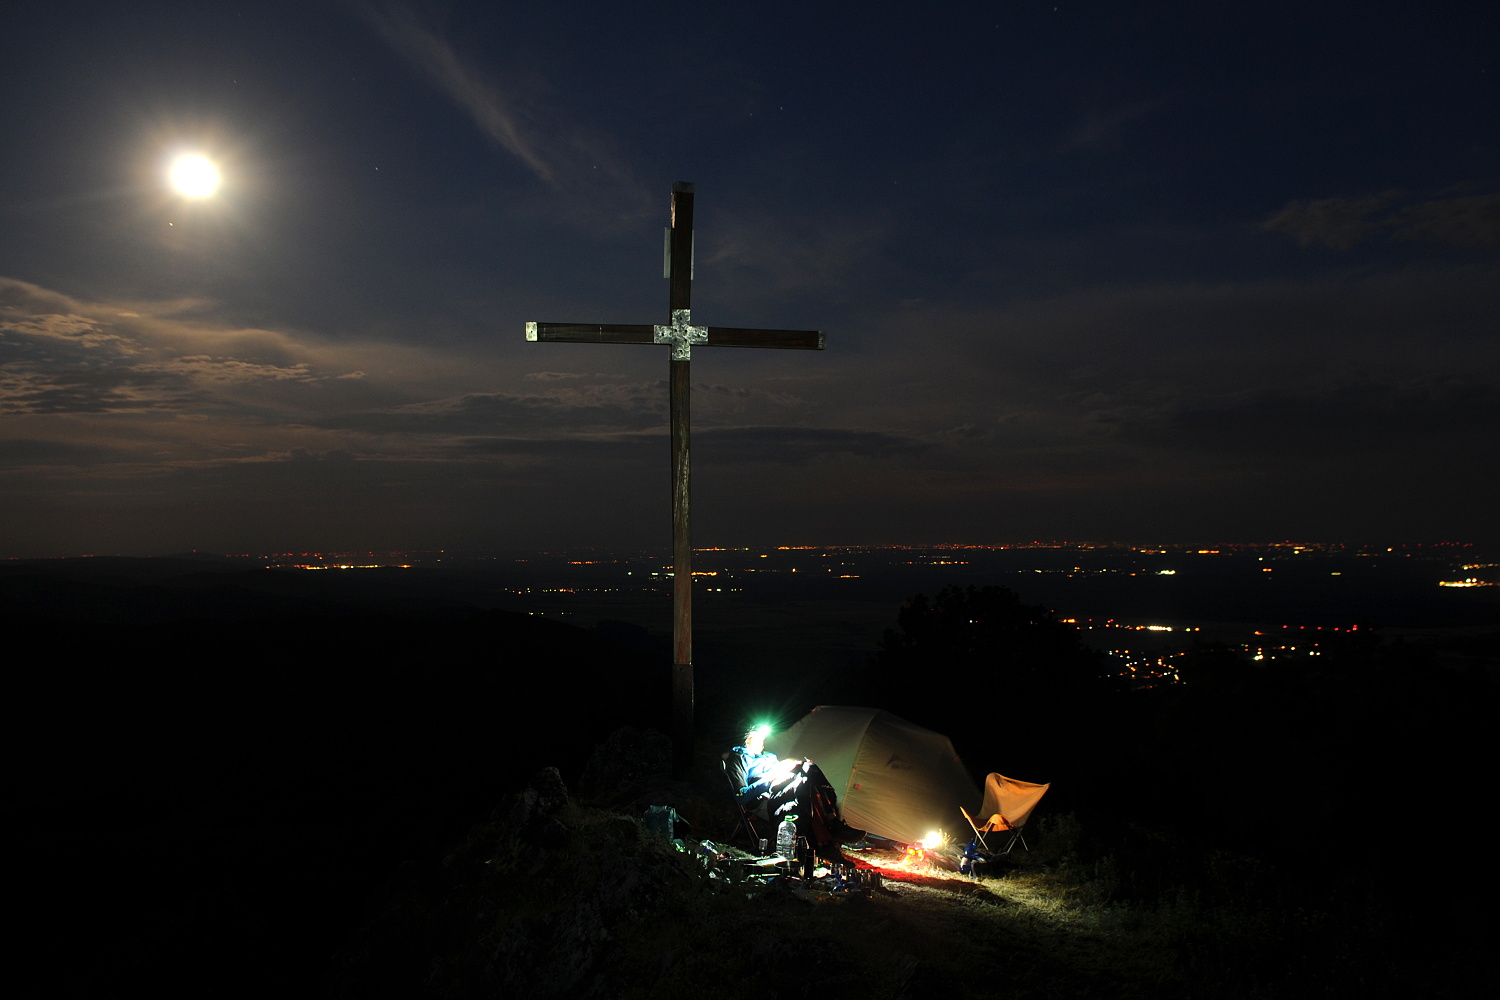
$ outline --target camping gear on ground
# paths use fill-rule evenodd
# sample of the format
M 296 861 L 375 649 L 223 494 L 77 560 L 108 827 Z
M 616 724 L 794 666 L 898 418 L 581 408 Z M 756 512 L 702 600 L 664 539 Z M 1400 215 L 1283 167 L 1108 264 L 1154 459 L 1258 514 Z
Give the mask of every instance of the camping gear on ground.
M 678 818 L 674 807 L 663 805 L 649 805 L 645 813 L 644 824 L 648 834 L 669 842 L 677 837 L 676 829 Z
M 1029 847 L 1024 840 L 1022 832 L 1034 808 L 1049 788 L 1051 783 L 1037 784 L 1010 778 L 992 772 L 986 777 L 984 797 L 978 816 L 984 819 L 980 823 L 963 808 L 963 814 L 973 829 L 975 836 L 989 853 L 999 855 L 1008 855 L 1018 840 L 1028 852 Z M 997 831 L 1004 831 L 1012 833 L 1001 851 L 992 851 L 983 834 Z
M 876 708 L 821 705 L 787 730 L 767 737 L 766 747 L 783 759 L 806 757 L 817 763 L 837 795 L 844 823 L 882 838 L 906 844 L 920 841 L 939 829 L 952 838 L 961 831 L 967 837 L 959 812 L 963 805 L 979 797 L 979 790 L 955 752 L 949 738 Z
M 971 874 L 978 875 L 977 864 L 986 861 L 986 855 L 979 850 L 978 839 L 979 835 L 976 830 L 975 837 L 969 840 L 962 855 L 959 870 L 961 874 Z

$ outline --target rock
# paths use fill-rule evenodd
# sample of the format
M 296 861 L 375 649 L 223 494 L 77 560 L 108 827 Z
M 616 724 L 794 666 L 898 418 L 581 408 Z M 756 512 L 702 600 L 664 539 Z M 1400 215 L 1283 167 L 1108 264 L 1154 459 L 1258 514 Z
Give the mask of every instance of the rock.
M 529 781 L 527 786 L 521 793 L 507 797 L 501 808 L 496 810 L 497 818 L 511 833 L 518 834 L 537 827 L 546 819 L 568 804 L 569 794 L 558 770 L 549 766 L 537 772 Z
M 614 731 L 603 743 L 598 745 L 586 765 L 579 782 L 579 791 L 586 797 L 597 800 L 622 801 L 635 797 L 643 787 L 670 774 L 672 749 L 671 741 L 667 736 L 653 729 L 638 730 L 630 726 L 624 726 Z

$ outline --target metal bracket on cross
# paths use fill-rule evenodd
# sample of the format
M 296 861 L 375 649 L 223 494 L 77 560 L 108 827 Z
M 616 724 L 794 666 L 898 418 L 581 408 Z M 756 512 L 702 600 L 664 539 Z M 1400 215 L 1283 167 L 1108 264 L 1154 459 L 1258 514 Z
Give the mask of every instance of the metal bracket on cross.
M 686 361 L 691 359 L 691 345 L 708 343 L 709 331 L 707 327 L 691 326 L 691 309 L 678 309 L 672 311 L 672 325 L 653 325 L 654 344 L 672 344 L 671 361 Z

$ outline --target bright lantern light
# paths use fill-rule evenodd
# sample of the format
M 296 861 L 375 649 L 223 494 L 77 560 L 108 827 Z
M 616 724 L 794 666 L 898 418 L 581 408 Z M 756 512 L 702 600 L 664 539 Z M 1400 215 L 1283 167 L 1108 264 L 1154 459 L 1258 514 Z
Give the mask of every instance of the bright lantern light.
M 219 170 L 210 160 L 199 154 L 186 154 L 176 158 L 172 163 L 169 174 L 172 188 L 184 197 L 196 199 L 211 196 L 219 187 L 221 178 Z

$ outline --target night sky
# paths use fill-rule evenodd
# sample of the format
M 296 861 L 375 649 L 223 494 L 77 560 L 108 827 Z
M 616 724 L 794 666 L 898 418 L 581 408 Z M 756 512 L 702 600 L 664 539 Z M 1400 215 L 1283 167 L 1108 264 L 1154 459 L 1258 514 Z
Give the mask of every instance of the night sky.
M 1494 3 L 736 3 L 16 2 L 0 21 L 0 556 L 379 549 L 502 550 L 558 545 L 669 546 L 666 347 L 526 343 L 525 321 L 666 323 L 660 249 L 673 181 L 697 184 L 696 323 L 825 330 L 827 352 L 698 349 L 693 359 L 695 541 L 699 546 L 1033 540 L 1496 540 L 1500 423 L 1500 29 Z M 215 196 L 189 201 L 166 185 L 169 157 L 187 149 L 214 159 L 224 179 Z

